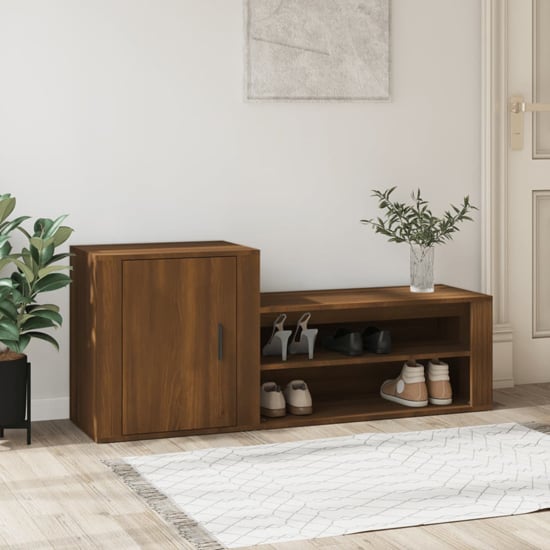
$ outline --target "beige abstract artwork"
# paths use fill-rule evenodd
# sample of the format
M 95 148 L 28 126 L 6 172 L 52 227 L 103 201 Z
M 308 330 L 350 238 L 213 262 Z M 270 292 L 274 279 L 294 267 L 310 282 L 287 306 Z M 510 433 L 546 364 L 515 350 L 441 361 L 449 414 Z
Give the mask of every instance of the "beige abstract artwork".
M 390 0 L 248 0 L 245 6 L 246 58 L 246 98 L 252 100 L 367 100 L 382 101 L 390 99 Z

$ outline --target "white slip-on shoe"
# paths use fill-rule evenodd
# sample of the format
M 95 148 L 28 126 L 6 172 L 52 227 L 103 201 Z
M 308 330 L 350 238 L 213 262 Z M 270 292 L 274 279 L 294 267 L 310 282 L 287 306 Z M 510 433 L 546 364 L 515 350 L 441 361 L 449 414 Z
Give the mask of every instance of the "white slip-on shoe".
M 268 417 L 281 417 L 286 415 L 286 407 L 285 398 L 281 389 L 275 382 L 266 382 L 260 386 L 260 395 L 261 415 Z
M 397 378 L 385 381 L 382 385 L 380 391 L 380 396 L 385 399 L 405 406 L 414 407 L 422 407 L 428 405 L 428 395 L 423 366 L 413 360 L 406 362 L 403 366 L 400 374 Z
M 438 359 L 432 359 L 428 364 L 428 369 L 427 384 L 429 400 L 430 403 L 436 405 L 448 405 L 452 403 L 452 390 L 449 375 L 449 368 L 448 364 Z
M 307 385 L 303 380 L 294 380 L 288 383 L 284 391 L 284 395 L 286 400 L 287 408 L 290 413 L 294 415 L 307 415 L 313 412 L 311 395 Z

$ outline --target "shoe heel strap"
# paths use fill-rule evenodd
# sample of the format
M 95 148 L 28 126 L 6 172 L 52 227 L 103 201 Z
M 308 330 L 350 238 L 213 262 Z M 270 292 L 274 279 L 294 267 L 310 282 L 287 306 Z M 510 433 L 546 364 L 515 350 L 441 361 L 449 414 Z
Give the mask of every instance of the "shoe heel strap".
M 302 314 L 302 316 L 298 319 L 297 323 L 297 327 L 301 328 L 302 330 L 306 330 L 308 327 L 308 323 L 311 317 L 311 312 L 307 312 Z
M 287 319 L 287 315 L 285 313 L 281 313 L 275 320 L 273 324 L 273 332 L 280 331 L 284 330 L 284 323 Z

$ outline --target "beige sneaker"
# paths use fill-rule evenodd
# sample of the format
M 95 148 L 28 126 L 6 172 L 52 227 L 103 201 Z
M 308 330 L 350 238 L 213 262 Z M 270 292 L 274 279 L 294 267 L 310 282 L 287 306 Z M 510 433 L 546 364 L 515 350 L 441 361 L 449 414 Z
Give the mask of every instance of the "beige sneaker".
M 452 390 L 450 382 L 448 364 L 437 359 L 432 359 L 428 365 L 427 388 L 428 388 L 429 402 L 435 405 L 448 405 L 452 403 Z
M 311 395 L 307 385 L 303 380 L 294 380 L 288 383 L 284 391 L 284 395 L 286 400 L 287 408 L 290 413 L 294 415 L 307 415 L 313 412 Z
M 286 415 L 286 406 L 285 399 L 280 387 L 274 382 L 266 382 L 261 386 L 260 393 L 261 415 L 268 417 L 281 417 Z
M 422 407 L 428 405 L 428 394 L 424 374 L 424 366 L 414 361 L 407 361 L 403 366 L 400 375 L 395 379 L 385 381 L 382 385 L 380 391 L 380 395 L 385 399 L 410 407 Z

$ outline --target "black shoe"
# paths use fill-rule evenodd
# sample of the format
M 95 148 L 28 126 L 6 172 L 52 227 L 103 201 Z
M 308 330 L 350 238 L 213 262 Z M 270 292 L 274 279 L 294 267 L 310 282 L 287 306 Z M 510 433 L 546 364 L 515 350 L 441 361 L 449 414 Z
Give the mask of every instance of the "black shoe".
M 347 329 L 339 328 L 334 335 L 324 340 L 324 347 L 331 350 L 350 356 L 358 356 L 363 354 L 363 339 L 360 332 L 353 332 Z
M 390 331 L 386 330 L 381 330 L 375 327 L 367 327 L 363 332 L 363 346 L 368 351 L 379 354 L 391 353 L 391 338 Z

